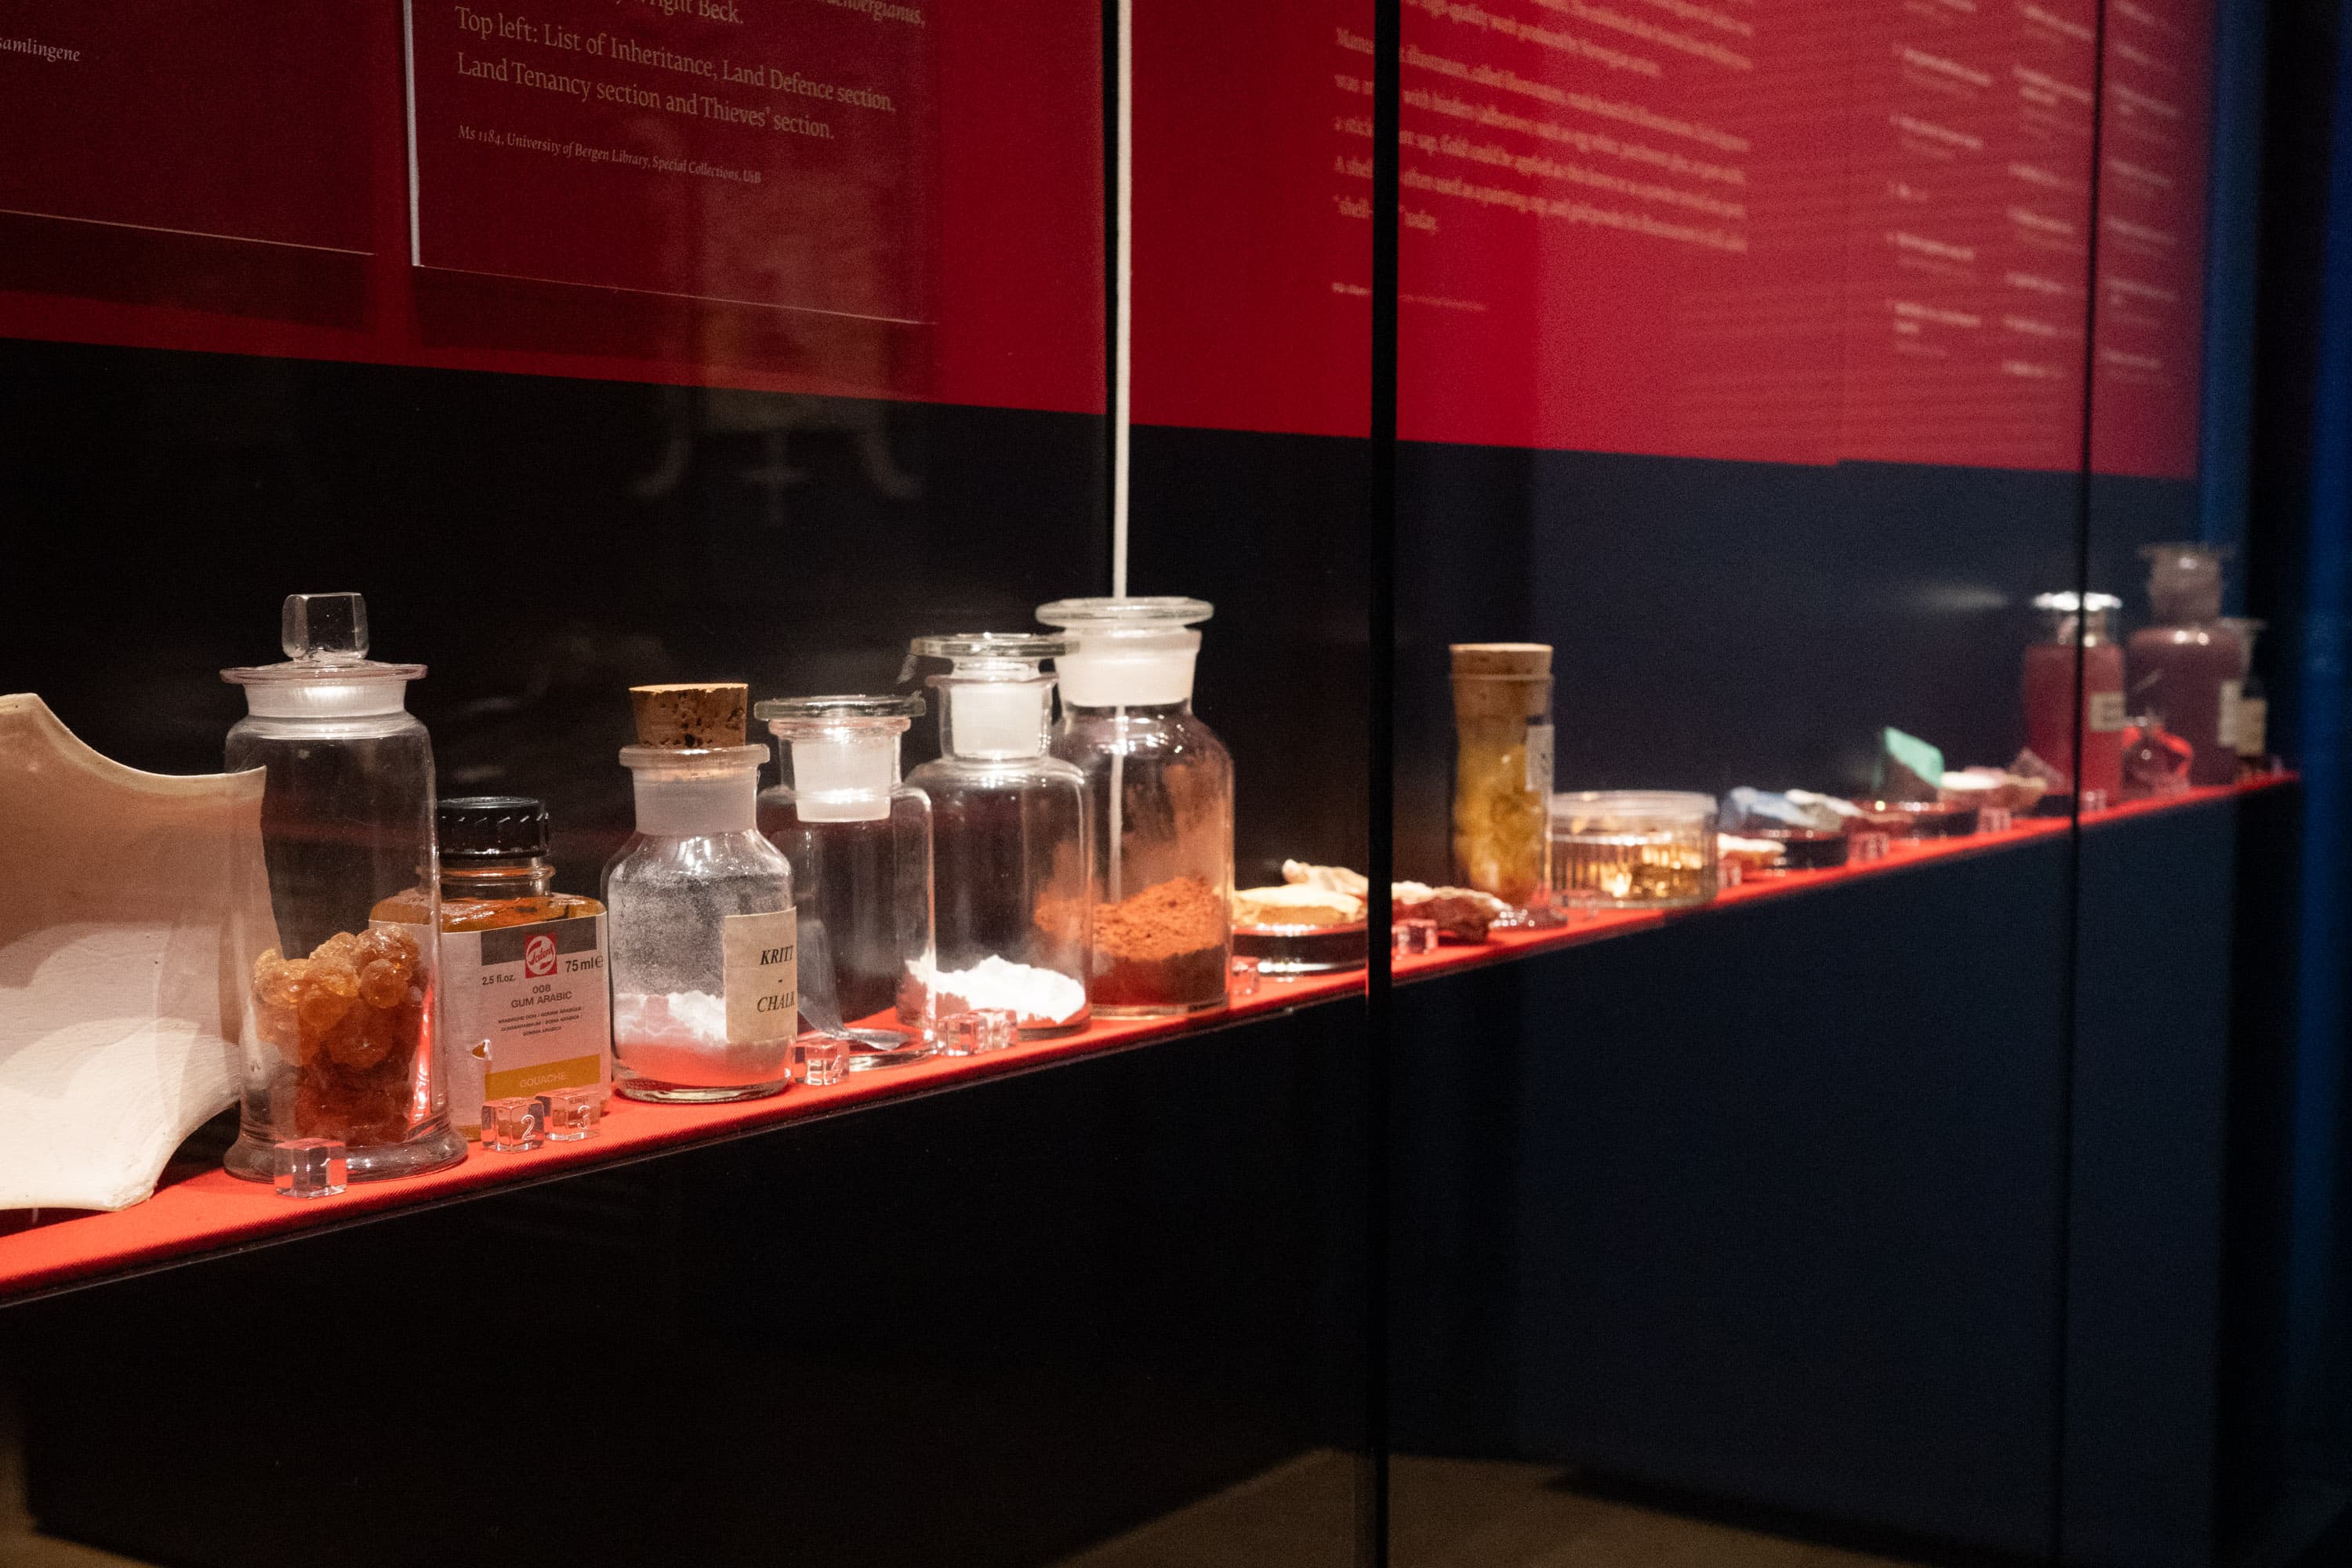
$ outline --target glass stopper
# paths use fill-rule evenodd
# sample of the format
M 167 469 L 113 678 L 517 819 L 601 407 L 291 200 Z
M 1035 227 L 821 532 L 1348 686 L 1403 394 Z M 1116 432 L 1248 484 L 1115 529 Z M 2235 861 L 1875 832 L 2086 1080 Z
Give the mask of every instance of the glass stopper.
M 319 656 L 364 657 L 369 648 L 369 629 L 363 596 L 359 593 L 291 594 L 284 601 L 281 616 L 281 646 L 288 658 L 299 659 Z

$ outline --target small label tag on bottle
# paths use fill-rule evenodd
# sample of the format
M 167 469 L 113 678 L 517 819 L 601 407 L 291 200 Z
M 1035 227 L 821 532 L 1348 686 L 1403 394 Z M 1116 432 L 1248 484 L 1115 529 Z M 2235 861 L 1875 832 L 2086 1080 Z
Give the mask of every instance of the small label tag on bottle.
M 2088 731 L 2100 733 L 2119 731 L 2127 726 L 2124 694 L 2118 691 L 2088 693 L 2085 700 L 2085 726 Z
M 799 1004 L 797 987 L 796 911 L 790 908 L 773 912 L 730 916 L 723 921 L 722 938 L 727 1035 L 730 1044 L 743 1044 L 787 1037 L 797 1032 Z
M 1554 773 L 1554 727 L 1549 724 L 1530 722 L 1526 731 L 1524 786 L 1526 790 L 1548 799 L 1552 791 Z
M 2225 680 L 2221 683 L 2217 727 L 2217 742 L 2223 748 L 2236 751 L 2242 686 L 2240 680 Z
M 2242 695 L 2236 706 L 2235 749 L 2240 757 L 2261 759 L 2267 755 L 2266 733 L 2267 702 L 2265 698 L 2246 698 Z
M 608 1081 L 610 1073 L 610 1001 L 604 954 L 602 913 L 473 931 L 443 932 L 438 942 L 451 1117 L 462 1128 L 476 1127 L 484 1100 L 542 1093 L 559 1088 L 593 1087 Z

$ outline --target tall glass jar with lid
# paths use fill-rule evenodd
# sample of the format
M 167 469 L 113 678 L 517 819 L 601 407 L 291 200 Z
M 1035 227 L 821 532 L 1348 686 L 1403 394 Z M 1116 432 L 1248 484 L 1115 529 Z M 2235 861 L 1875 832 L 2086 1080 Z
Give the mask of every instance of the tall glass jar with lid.
M 1231 950 L 1230 920 L 1234 848 L 1234 773 L 1230 753 L 1192 708 L 1194 668 L 1210 604 L 1181 597 L 1114 597 L 1060 600 L 1039 607 L 1039 621 L 1065 631 L 1073 646 L 1057 661 L 1064 710 L 1050 750 L 1086 775 L 1090 797 L 1093 910 L 1087 981 L 1094 1011 L 1119 1018 L 1179 1015 L 1223 1005 Z
M 226 737 L 228 770 L 265 769 L 262 834 L 275 932 L 247 978 L 240 1133 L 225 1162 L 232 1175 L 266 1182 L 277 1173 L 278 1143 L 318 1139 L 342 1142 L 352 1181 L 413 1174 L 461 1161 L 466 1141 L 450 1124 L 436 1050 L 434 767 L 427 731 L 404 708 L 405 688 L 425 668 L 370 660 L 367 611 L 360 594 L 291 595 L 280 617 L 284 663 L 223 670 L 223 679 L 244 689 L 249 710 Z M 403 896 L 426 889 L 421 910 Z
M 1046 753 L 1055 678 L 1042 664 L 1068 651 L 1066 639 L 1007 633 L 919 637 L 910 646 L 913 658 L 949 660 L 951 668 L 929 679 L 940 700 L 941 756 L 913 770 L 908 781 L 928 795 L 932 808 L 937 956 L 933 1002 L 940 1016 L 971 1007 L 1003 1007 L 1017 1013 L 1021 1035 L 1033 1037 L 1075 1030 L 1087 1019 L 1087 977 L 1091 842 L 1086 777 L 1075 764 Z
M 1507 924 L 1554 924 L 1560 917 L 1552 901 L 1549 816 L 1554 756 L 1551 709 L 1551 647 L 1538 644 L 1485 643 L 1451 645 L 1452 683 L 1458 733 L 1453 810 L 1453 862 L 1455 875 L 1466 887 L 1493 895 L 1514 907 Z
M 754 710 L 778 741 L 782 781 L 760 794 L 760 828 L 792 863 L 798 895 L 804 964 L 803 1016 L 807 1025 L 846 1044 L 848 1070 L 863 1071 L 919 1060 L 935 1050 L 929 980 L 933 968 L 931 807 L 923 791 L 900 780 L 900 739 L 926 705 L 919 695 L 846 695 L 763 700 Z

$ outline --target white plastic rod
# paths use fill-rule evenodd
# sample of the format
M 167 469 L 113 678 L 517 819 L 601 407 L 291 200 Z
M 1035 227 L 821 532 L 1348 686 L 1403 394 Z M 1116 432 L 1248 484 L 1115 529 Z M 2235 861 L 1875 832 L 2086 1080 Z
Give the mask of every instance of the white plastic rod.
M 1111 595 L 1124 598 L 1129 591 L 1129 553 L 1132 307 L 1132 174 L 1133 0 L 1119 0 L 1118 10 L 1118 64 L 1115 165 L 1115 207 L 1117 276 L 1111 421 L 1113 440 Z M 1115 904 L 1123 900 L 1124 707 L 1116 715 L 1121 732 L 1112 757 L 1109 785 L 1108 866 L 1108 900 Z
M 1115 163 L 1116 298 L 1111 420 L 1113 443 L 1111 594 L 1117 597 L 1128 595 L 1130 461 L 1129 424 L 1131 374 L 1132 280 L 1132 159 L 1133 0 L 1119 0 L 1118 14 L 1118 64 Z

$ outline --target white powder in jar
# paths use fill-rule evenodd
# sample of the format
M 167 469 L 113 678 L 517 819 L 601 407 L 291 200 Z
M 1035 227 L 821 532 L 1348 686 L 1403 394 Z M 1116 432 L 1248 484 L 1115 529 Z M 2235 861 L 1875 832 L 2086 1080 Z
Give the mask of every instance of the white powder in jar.
M 908 967 L 919 983 L 928 984 L 933 994 L 937 1015 L 943 1017 L 954 1012 L 980 1008 L 1003 1008 L 1017 1012 L 1022 1027 L 1041 1028 L 1062 1026 L 1076 1021 L 1087 1009 L 1085 985 L 1070 976 L 1043 967 L 1015 963 L 993 954 L 966 970 L 931 973 L 929 965 L 911 962 Z
M 618 1078 L 625 1082 L 644 1080 L 682 1088 L 719 1089 L 773 1084 L 789 1079 L 792 1033 L 767 1041 L 730 1043 L 727 1032 L 727 1012 L 724 995 L 695 992 L 661 994 L 616 993 L 614 999 L 614 1051 Z
M 616 1044 L 724 1047 L 727 1043 L 727 1010 L 723 996 L 699 992 L 660 994 L 616 993 L 614 998 L 613 1034 Z

